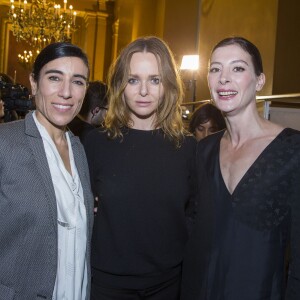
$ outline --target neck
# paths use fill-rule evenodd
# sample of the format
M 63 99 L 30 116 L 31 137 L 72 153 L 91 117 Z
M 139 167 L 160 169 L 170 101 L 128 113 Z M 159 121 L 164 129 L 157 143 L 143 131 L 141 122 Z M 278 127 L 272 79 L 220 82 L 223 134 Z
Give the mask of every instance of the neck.
M 225 116 L 225 119 L 227 127 L 226 133 L 224 134 L 224 138 L 228 138 L 233 146 L 237 146 L 242 144 L 249 140 L 262 134 L 268 122 L 268 121 L 263 118 L 257 113 L 252 114 L 248 114 L 232 116 Z
M 55 144 L 60 144 L 64 142 L 66 142 L 66 135 L 65 137 L 66 127 L 68 126 L 57 126 L 51 123 L 48 119 L 43 116 L 40 112 L 36 111 L 36 117 L 39 123 L 45 128 L 49 135 L 51 137 Z
M 130 122 L 128 127 L 139 130 L 143 130 L 148 131 L 156 129 L 154 125 L 155 121 L 154 116 L 152 116 L 146 119 L 141 119 L 136 117 L 131 119 L 133 120 Z

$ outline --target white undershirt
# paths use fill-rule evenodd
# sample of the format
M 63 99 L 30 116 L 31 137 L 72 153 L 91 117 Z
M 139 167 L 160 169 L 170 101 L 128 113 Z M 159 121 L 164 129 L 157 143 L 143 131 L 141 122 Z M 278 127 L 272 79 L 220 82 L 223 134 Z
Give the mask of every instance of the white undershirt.
M 82 300 L 86 298 L 87 278 L 86 248 L 87 240 L 86 209 L 85 207 L 82 187 L 74 160 L 69 134 L 65 133 L 67 138 L 72 176 L 66 169 L 59 153 L 53 141 L 44 127 L 37 120 L 34 111 L 33 118 L 42 137 L 51 175 L 56 197 L 57 206 L 58 228 L 58 265 L 56 281 L 53 294 L 53 300 Z

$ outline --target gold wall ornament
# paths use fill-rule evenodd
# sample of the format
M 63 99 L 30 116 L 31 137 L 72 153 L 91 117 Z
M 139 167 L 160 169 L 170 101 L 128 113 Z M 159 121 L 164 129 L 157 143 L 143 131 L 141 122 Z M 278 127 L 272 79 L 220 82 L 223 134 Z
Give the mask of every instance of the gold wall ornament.
M 12 31 L 18 42 L 22 40 L 26 41 L 30 46 L 36 49 L 41 49 L 49 43 L 63 41 L 70 41 L 71 35 L 76 29 L 76 10 L 75 12 L 72 5 L 67 6 L 67 0 L 63 0 L 63 6 L 52 1 L 40 0 L 32 0 L 31 4 L 27 2 L 27 0 L 22 1 L 20 0 L 10 0 L 10 9 L 8 14 L 9 19 L 12 23 Z

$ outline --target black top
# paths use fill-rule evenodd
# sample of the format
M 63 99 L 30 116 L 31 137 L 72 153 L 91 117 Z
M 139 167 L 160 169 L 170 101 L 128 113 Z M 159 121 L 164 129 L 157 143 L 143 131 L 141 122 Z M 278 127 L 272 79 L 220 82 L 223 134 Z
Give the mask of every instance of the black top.
M 95 128 L 94 126 L 82 120 L 77 116 L 75 116 L 75 117 L 68 125 L 68 127 L 76 137 L 77 135 L 82 143 L 84 143 L 84 141 L 88 133 Z
M 186 137 L 181 147 L 177 148 L 160 130 L 149 131 L 126 129 L 122 140 L 118 138 L 113 140 L 108 138 L 106 133 L 99 130 L 94 130 L 88 135 L 85 145 L 90 169 L 92 186 L 95 195 L 99 196 L 99 206 L 94 225 L 92 259 L 92 267 L 97 270 L 97 278 L 102 282 L 116 287 L 127 288 L 145 288 L 168 279 L 179 273 L 183 255 L 183 249 L 187 240 L 186 211 L 194 192 L 193 185 L 195 166 L 194 160 L 196 144 L 194 137 Z
M 213 231 L 209 264 L 201 263 L 202 269 L 196 269 L 194 256 L 199 255 L 196 248 L 202 246 L 192 241 L 193 247 L 184 263 L 183 286 L 183 300 L 189 299 L 230 300 L 277 300 L 284 299 L 285 291 L 285 256 L 288 243 L 291 236 L 291 255 L 289 281 L 286 299 L 300 300 L 300 267 L 299 263 L 300 249 L 300 132 L 292 129 L 284 129 L 266 148 L 248 170 L 240 181 L 231 195 L 227 189 L 221 174 L 219 159 L 220 143 L 223 132 L 215 134 L 199 143 L 198 153 L 205 165 L 208 175 L 211 196 L 213 201 L 213 217 L 211 221 Z M 191 283 L 197 275 L 201 282 Z M 207 276 L 198 276 L 197 272 L 205 272 Z M 202 231 L 196 226 L 195 230 Z

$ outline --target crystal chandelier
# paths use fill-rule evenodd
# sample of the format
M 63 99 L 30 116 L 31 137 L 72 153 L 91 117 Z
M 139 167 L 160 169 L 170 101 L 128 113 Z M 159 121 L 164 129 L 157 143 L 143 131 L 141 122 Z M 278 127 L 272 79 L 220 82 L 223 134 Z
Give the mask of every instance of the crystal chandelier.
M 34 60 L 39 53 L 40 51 L 38 50 L 34 51 L 28 50 L 30 51 L 24 50 L 22 54 L 18 54 L 18 63 L 19 63 L 26 69 L 30 69 L 32 68 L 32 64 Z
M 27 0 L 22 1 L 20 0 L 10 0 L 11 4 L 9 12 L 9 18 L 12 23 L 12 31 L 18 42 L 23 40 L 36 49 L 42 49 L 44 46 L 53 42 L 64 41 L 70 41 L 71 35 L 76 29 L 75 20 L 76 22 L 76 13 L 71 5 L 67 8 L 67 0 L 63 0 L 63 8 L 61 5 L 51 1 L 41 0 L 32 0 L 31 4 L 27 2 Z

